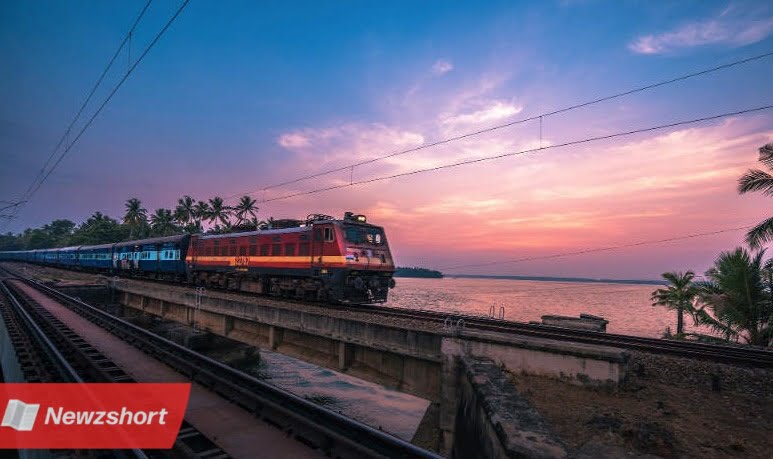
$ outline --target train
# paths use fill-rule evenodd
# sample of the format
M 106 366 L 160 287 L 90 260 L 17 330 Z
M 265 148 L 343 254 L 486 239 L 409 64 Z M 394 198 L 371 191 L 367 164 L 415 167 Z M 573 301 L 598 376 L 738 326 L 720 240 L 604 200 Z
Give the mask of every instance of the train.
M 329 215 L 311 214 L 304 220 L 282 220 L 273 228 L 226 234 L 186 234 L 96 245 L 33 250 L 0 252 L 0 261 L 20 261 L 109 275 L 156 279 L 204 287 L 240 291 L 293 299 L 360 304 L 381 303 L 387 301 L 389 289 L 394 288 L 395 263 L 383 228 L 369 223 L 365 215 L 346 212 L 343 218 L 337 219 Z

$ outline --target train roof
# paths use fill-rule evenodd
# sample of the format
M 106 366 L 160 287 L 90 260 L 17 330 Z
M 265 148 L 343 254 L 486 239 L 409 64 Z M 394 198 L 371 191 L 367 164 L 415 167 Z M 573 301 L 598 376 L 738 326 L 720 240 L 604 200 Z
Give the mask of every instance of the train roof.
M 161 237 L 145 239 L 128 241 L 124 242 L 119 242 L 115 244 L 116 248 L 122 247 L 133 246 L 139 246 L 149 244 L 154 244 L 170 242 L 178 242 L 190 237 L 190 234 L 184 234 L 180 235 L 177 235 Z
M 311 231 L 312 226 L 300 226 L 302 227 L 297 227 L 263 230 L 259 230 L 235 233 L 215 234 L 208 235 L 204 234 L 198 236 L 203 239 L 210 239 L 229 238 L 251 236 L 293 233 L 298 233 Z
M 81 245 L 80 250 L 94 250 L 112 248 L 115 243 L 109 243 L 105 244 L 87 246 L 82 246 Z

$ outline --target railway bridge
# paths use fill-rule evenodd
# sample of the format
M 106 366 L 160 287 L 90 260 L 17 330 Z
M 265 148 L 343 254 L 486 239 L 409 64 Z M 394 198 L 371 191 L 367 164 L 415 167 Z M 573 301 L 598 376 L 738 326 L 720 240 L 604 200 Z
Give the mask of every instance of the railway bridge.
M 135 279 L 100 278 L 97 287 L 67 287 L 74 295 L 139 311 L 265 349 L 269 349 L 325 367 L 339 371 L 429 400 L 431 404 L 421 424 L 439 431 L 434 449 L 444 456 L 465 457 L 472 452 L 486 451 L 486 457 L 513 457 L 521 454 L 544 457 L 563 457 L 570 453 L 541 418 L 512 389 L 503 371 L 561 378 L 582 385 L 618 386 L 626 384 L 631 374 L 642 370 L 641 365 L 654 360 L 637 358 L 642 353 L 659 356 L 653 365 L 661 365 L 669 359 L 691 358 L 712 365 L 705 378 L 715 384 L 716 374 L 729 374 L 735 366 L 767 369 L 758 377 L 760 387 L 766 387 L 767 370 L 773 367 L 773 352 L 671 342 L 537 325 L 513 323 L 495 319 L 376 307 L 308 304 L 223 291 L 206 290 Z M 723 386 L 732 388 L 733 377 L 728 377 Z M 752 377 L 744 376 L 744 384 L 753 383 Z

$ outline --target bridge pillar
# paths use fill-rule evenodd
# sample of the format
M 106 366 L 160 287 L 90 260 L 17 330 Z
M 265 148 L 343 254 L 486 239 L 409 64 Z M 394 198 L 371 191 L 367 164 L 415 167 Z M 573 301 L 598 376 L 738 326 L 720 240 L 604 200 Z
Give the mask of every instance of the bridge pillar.
M 283 330 L 275 326 L 271 325 L 269 328 L 269 340 L 268 344 L 270 350 L 276 350 L 282 342 L 283 336 Z
M 440 439 L 440 454 L 449 458 L 454 445 L 454 435 L 460 395 L 459 385 L 462 375 L 461 357 L 465 354 L 462 344 L 458 338 L 443 338 L 441 346 L 443 359 L 440 377 L 440 413 L 439 417 Z
M 338 346 L 338 365 L 340 370 L 346 370 L 350 367 L 354 360 L 354 345 L 343 341 L 339 341 Z
M 234 327 L 234 318 L 231 316 L 223 315 L 222 318 L 222 332 L 224 336 L 227 336 Z

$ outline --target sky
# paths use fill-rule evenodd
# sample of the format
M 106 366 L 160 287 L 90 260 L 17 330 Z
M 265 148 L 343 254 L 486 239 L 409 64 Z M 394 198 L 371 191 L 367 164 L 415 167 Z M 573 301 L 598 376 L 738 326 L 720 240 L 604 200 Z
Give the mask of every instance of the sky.
M 81 222 L 96 210 L 120 219 L 126 199 L 137 196 L 148 210 L 173 206 L 181 195 L 204 199 L 222 195 L 232 204 L 245 192 L 261 200 L 259 217 L 302 217 L 313 212 L 341 216 L 346 210 L 366 214 L 372 223 L 384 226 L 398 265 L 423 266 L 456 273 L 635 278 L 656 278 L 665 270 L 706 270 L 720 252 L 744 243 L 742 230 L 672 242 L 562 258 L 468 266 L 678 237 L 751 225 L 769 215 L 770 197 L 736 194 L 738 176 L 757 165 L 757 148 L 773 139 L 773 109 L 569 147 L 552 148 L 469 165 L 282 199 L 286 195 L 431 167 L 773 104 L 773 57 L 560 114 L 525 123 L 265 191 L 271 185 L 540 114 L 626 90 L 773 51 L 773 4 L 761 1 L 607 2 L 595 1 L 491 2 L 266 2 L 192 0 L 14 220 L 0 222 L 0 230 L 17 232 L 61 218 Z M 18 201 L 38 173 L 146 1 L 0 1 L 0 201 Z M 75 127 L 79 130 L 178 7 L 178 1 L 154 0 Z

